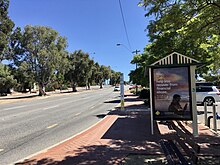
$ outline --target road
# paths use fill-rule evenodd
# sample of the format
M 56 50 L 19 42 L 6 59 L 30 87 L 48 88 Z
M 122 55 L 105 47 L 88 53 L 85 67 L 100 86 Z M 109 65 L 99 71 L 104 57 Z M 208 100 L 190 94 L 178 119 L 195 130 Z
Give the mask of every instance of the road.
M 0 104 L 0 163 L 1 165 L 13 163 L 28 156 L 58 143 L 88 128 L 99 121 L 99 120 L 119 103 L 110 101 L 119 99 L 120 92 L 113 92 L 113 88 L 102 88 L 104 89 L 72 93 L 65 95 L 43 97 L 39 99 L 31 99 L 30 101 L 16 102 L 8 104 Z

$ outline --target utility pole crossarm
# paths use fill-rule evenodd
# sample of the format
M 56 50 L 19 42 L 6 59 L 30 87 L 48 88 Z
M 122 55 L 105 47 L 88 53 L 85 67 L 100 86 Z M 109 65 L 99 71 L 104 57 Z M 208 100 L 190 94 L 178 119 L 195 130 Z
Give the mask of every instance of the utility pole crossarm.
M 141 51 L 140 50 L 136 50 L 131 53 L 133 53 L 137 54 Z

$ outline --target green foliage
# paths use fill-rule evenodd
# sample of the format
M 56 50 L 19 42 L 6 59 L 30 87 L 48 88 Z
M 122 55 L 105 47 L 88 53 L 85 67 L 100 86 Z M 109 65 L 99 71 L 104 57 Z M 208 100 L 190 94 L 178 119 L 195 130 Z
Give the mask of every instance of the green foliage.
M 144 67 L 149 65 L 158 60 L 166 56 L 175 51 L 200 61 L 206 64 L 204 67 L 198 69 L 196 73 L 207 73 L 207 71 L 211 71 L 213 73 L 217 73 L 220 66 L 219 55 L 220 57 L 220 32 L 219 34 L 220 28 L 220 1 L 203 1 L 199 0 L 193 1 L 179 1 L 165 0 L 161 1 L 149 0 L 141 0 L 139 5 L 144 6 L 147 12 L 146 16 L 155 19 L 150 21 L 150 23 L 147 28 L 149 37 L 151 43 L 146 46 L 143 53 L 140 58 L 134 57 L 133 61 L 141 61 L 138 65 L 143 66 L 142 71 L 139 71 L 139 73 L 143 74 L 144 69 L 146 74 L 147 73 Z M 138 79 L 134 72 L 131 73 L 132 79 Z
M 118 84 L 120 84 L 120 78 L 121 72 L 116 72 L 113 70 L 111 70 L 111 76 L 110 81 L 110 85 L 114 85 L 114 86 Z
M 8 10 L 9 4 L 9 0 L 1 0 L 0 3 L 0 60 L 1 62 L 4 58 L 3 53 L 7 47 L 7 46 L 11 32 L 14 26 L 14 24 L 10 18 L 8 16 Z
M 16 58 L 17 60 L 18 67 L 22 66 L 23 63 L 26 63 L 26 72 L 30 71 L 29 76 L 33 76 L 29 79 L 33 79 L 36 83 L 37 82 L 40 87 L 40 88 L 44 88 L 45 85 L 50 82 L 52 77 L 54 73 L 58 72 L 61 73 L 61 68 L 60 66 L 64 65 L 65 67 L 65 60 L 66 54 L 64 50 L 67 46 L 66 39 L 60 36 L 59 35 L 56 31 L 48 27 L 40 26 L 31 26 L 29 25 L 25 27 L 21 37 L 21 49 L 23 49 L 20 54 L 16 54 L 15 60 Z
M 142 99 L 150 99 L 150 89 L 142 89 L 140 93 L 140 96 L 138 96 Z
M 12 76 L 10 71 L 8 67 L 7 66 L 0 63 L 0 92 L 3 91 L 4 91 L 13 87 L 16 85 L 16 81 L 13 76 Z
M 33 74 L 30 69 L 29 64 L 25 61 L 23 62 L 21 62 L 18 68 L 13 68 L 13 74 L 15 78 L 17 81 L 17 90 L 19 91 L 26 92 L 26 89 L 31 89 L 32 86 L 33 88 L 34 82 L 35 82 L 33 76 L 34 78 Z

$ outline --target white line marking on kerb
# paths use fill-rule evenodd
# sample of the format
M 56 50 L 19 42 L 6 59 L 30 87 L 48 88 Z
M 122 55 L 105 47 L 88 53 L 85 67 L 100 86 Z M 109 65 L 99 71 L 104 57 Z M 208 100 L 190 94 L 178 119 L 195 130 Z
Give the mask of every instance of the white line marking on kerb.
M 50 129 L 55 127 L 59 124 L 54 124 L 52 125 L 47 127 L 47 129 Z
M 23 105 L 24 106 L 19 106 L 7 108 L 3 109 L 4 110 L 11 110 L 20 108 L 27 107 Z

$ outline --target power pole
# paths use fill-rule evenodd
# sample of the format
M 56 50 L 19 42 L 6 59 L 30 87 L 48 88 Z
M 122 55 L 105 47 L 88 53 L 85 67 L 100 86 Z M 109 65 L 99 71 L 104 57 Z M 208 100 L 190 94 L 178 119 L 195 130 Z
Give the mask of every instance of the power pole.
M 136 49 L 136 50 L 131 53 L 135 53 L 136 55 L 141 51 L 139 50 Z M 135 86 L 136 90 L 136 96 L 138 91 L 137 86 L 137 81 Z M 137 61 L 136 63 L 136 71 L 137 69 Z

